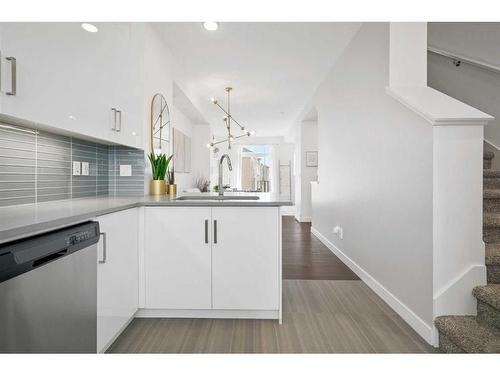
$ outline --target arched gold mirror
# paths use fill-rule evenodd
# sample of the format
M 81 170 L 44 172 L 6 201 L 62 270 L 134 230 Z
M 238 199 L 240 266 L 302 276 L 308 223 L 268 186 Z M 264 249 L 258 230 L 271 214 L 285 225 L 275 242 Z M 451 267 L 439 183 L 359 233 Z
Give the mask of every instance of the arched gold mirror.
M 162 153 L 169 154 L 170 134 L 170 114 L 168 105 L 165 98 L 162 94 L 158 93 L 153 96 L 151 104 L 151 151 L 157 153 Z

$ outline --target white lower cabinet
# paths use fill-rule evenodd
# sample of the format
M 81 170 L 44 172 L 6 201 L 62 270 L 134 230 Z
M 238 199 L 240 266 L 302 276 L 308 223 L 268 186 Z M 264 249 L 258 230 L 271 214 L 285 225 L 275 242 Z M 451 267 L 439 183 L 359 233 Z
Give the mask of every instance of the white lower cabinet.
M 127 324 L 137 311 L 138 305 L 138 209 L 134 208 L 98 217 L 97 219 L 102 234 L 98 249 L 97 318 L 97 348 L 99 352 L 104 351 L 112 342 Z
M 240 207 L 218 208 L 212 209 L 212 218 L 214 227 L 214 236 L 217 232 L 217 241 L 213 240 L 212 255 L 212 287 L 213 309 L 275 310 L 279 308 L 279 229 L 279 210 L 275 208 L 259 207 L 244 208 Z
M 180 309 L 211 309 L 211 258 L 210 231 L 211 209 L 204 207 L 148 207 L 145 213 L 145 277 L 146 295 L 145 302 L 147 308 Z
M 147 207 L 145 211 L 145 258 L 144 262 L 145 292 L 145 309 L 208 310 L 261 310 L 270 310 L 277 311 L 280 307 L 280 215 L 278 207 Z

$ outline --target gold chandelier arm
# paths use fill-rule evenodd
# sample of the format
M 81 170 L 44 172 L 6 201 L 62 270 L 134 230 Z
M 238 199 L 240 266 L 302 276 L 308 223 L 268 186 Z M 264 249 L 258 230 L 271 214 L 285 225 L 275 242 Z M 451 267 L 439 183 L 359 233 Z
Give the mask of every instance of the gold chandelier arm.
M 239 126 L 241 130 L 244 130 L 244 128 L 237 120 L 236 121 L 232 115 L 231 115 L 230 115 L 218 102 L 213 104 L 216 104 L 228 117 L 229 118 L 233 121 Z

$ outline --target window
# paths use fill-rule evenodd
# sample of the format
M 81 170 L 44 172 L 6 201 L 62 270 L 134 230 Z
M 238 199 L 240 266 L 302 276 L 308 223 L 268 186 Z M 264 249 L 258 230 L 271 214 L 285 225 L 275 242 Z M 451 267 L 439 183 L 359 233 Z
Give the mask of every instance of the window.
M 271 181 L 273 174 L 273 167 L 272 146 L 260 145 L 243 145 L 241 151 L 241 157 L 240 161 L 241 171 L 241 188 L 243 191 L 266 192 L 271 191 Z

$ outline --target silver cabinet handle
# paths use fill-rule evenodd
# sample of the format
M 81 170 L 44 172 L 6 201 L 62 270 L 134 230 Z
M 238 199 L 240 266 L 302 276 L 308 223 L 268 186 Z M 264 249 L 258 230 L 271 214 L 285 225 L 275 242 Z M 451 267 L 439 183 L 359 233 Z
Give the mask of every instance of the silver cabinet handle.
M 99 260 L 98 264 L 102 264 L 106 263 L 107 259 L 107 243 L 106 234 L 105 232 L 101 232 L 100 234 L 103 238 L 103 255 L 102 260 Z
M 208 243 L 208 220 L 205 220 L 205 243 Z
M 11 90 L 8 92 L 6 92 L 6 95 L 12 95 L 12 96 L 16 95 L 17 77 L 17 65 L 16 58 L 14 57 L 6 57 L 6 60 L 10 62 L 11 64 Z
M 122 117 L 122 112 L 121 110 L 117 110 L 116 112 L 118 115 L 118 126 L 116 127 L 116 131 L 119 132 L 121 131 Z
M 217 220 L 214 220 L 214 244 L 217 244 Z
M 115 108 L 111 108 L 111 111 L 113 111 L 113 118 L 111 122 L 111 130 L 116 131 L 117 114 L 117 109 Z

